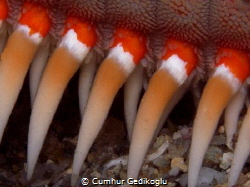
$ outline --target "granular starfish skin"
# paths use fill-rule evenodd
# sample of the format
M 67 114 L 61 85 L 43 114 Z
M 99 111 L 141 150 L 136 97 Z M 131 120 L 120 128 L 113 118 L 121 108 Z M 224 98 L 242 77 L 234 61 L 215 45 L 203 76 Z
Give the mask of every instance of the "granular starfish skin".
M 13 154 L 18 156 L 25 165 L 12 168 L 14 173 L 20 169 L 30 183 L 44 174 L 35 174 L 40 162 L 55 166 L 64 151 L 69 151 L 69 160 L 73 158 L 72 167 L 66 161 L 59 173 L 60 177 L 71 174 L 71 179 L 65 179 L 67 184 L 73 186 L 80 182 L 81 177 L 90 176 L 108 177 L 107 170 L 121 159 L 124 166 L 116 165 L 115 177 L 140 179 L 146 172 L 148 178 L 158 178 L 159 174 L 173 183 L 180 172 L 188 173 L 187 180 L 181 180 L 180 185 L 192 187 L 201 185 L 201 174 L 210 171 L 201 167 L 207 164 L 207 152 L 213 151 L 213 157 L 218 168 L 225 169 L 231 166 L 228 176 L 228 186 L 234 186 L 250 153 L 249 141 L 250 123 L 250 111 L 244 113 L 248 99 L 248 79 L 250 72 L 250 2 L 246 0 L 189 0 L 127 0 L 123 1 L 115 0 L 0 0 L 0 142 L 2 141 L 0 151 L 3 155 L 3 164 L 6 163 L 5 153 L 13 149 Z M 171 112 L 180 119 L 182 128 L 173 135 L 173 141 L 165 143 L 147 157 L 148 151 L 164 125 Z M 219 132 L 225 132 L 226 138 L 224 143 L 235 155 L 224 153 L 225 149 L 209 147 L 217 128 L 218 124 L 223 125 Z M 66 144 L 59 143 L 58 153 L 42 156 L 47 143 L 46 139 L 50 124 L 54 124 L 54 134 L 58 137 L 49 136 L 50 149 L 46 154 L 54 151 L 52 147 L 56 145 L 57 137 Z M 186 140 L 182 154 L 167 160 L 164 150 L 170 151 L 178 139 Z M 119 121 L 111 121 L 108 125 L 125 124 L 128 133 L 123 132 L 120 127 L 103 131 L 103 135 L 99 134 L 106 119 L 109 120 L 118 113 Z M 67 145 L 70 141 L 63 138 L 75 136 L 79 132 L 76 145 Z M 192 132 L 185 128 L 186 120 L 193 125 Z M 12 148 L 11 136 L 20 136 Z M 148 163 L 152 162 L 157 169 L 145 166 L 144 160 Z M 188 101 L 179 102 L 186 94 L 190 95 Z M 27 156 L 21 152 L 27 141 Z M 187 117 L 180 117 L 187 105 Z M 238 121 L 243 121 L 239 132 L 237 130 Z M 107 138 L 100 138 L 101 144 L 97 144 L 99 135 Z M 224 125 L 220 121 L 222 114 L 224 118 Z M 63 182 L 57 178 L 49 182 L 55 184 L 54 180 Z M 11 126 L 18 126 L 10 133 Z M 60 103 L 65 103 L 65 107 L 58 107 Z M 174 112 L 176 105 L 182 108 Z M 95 144 L 99 150 L 95 156 Z M 119 132 L 119 137 L 115 137 L 115 131 Z M 160 166 L 159 162 L 164 164 L 165 170 Z M 22 177 L 20 184 L 26 184 Z M 243 120 L 239 119 L 244 112 Z M 99 161 L 94 158 L 98 154 Z M 99 173 L 103 167 L 105 172 Z M 106 154 L 103 148 L 108 149 Z

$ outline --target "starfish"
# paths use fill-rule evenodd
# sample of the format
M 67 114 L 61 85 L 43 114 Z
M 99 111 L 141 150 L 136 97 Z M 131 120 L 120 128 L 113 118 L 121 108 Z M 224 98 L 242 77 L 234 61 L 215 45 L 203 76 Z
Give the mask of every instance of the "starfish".
M 197 185 L 198 176 L 204 156 L 222 114 L 225 109 L 225 125 L 227 137 L 227 145 L 232 149 L 232 138 L 235 133 L 237 121 L 247 95 L 247 81 L 250 71 L 249 57 L 250 43 L 250 2 L 245 0 L 208 0 L 202 1 L 172 0 L 142 1 L 128 0 L 121 1 L 107 0 L 59 0 L 0 0 L 0 50 L 1 54 L 0 71 L 0 141 L 3 133 L 28 71 L 30 68 L 30 83 L 32 110 L 30 120 L 28 139 L 28 159 L 27 180 L 31 179 L 33 172 L 51 122 L 67 85 L 75 73 L 80 69 L 79 96 L 82 120 L 72 168 L 72 186 L 76 182 L 84 161 L 108 114 L 109 110 L 118 91 L 125 83 L 125 115 L 130 145 L 127 174 L 127 178 L 137 178 L 145 156 L 152 140 L 157 136 L 164 122 L 173 108 L 187 91 L 191 88 L 197 89 L 199 81 L 207 82 L 202 92 L 194 121 L 189 160 L 188 179 L 188 186 L 193 187 Z M 249 140 L 250 124 L 250 112 L 248 111 L 244 119 L 240 132 L 234 155 L 233 162 L 228 181 L 229 186 L 235 185 L 241 170 L 250 152 Z M 143 98 L 139 101 L 142 88 L 144 72 L 148 75 L 149 81 Z

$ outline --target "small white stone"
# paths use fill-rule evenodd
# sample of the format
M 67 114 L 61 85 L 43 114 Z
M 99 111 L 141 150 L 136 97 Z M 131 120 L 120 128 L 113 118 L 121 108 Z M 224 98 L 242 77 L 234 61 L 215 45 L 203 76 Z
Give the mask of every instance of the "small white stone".
M 176 168 L 176 167 L 180 169 L 181 171 L 186 172 L 188 171 L 188 167 L 185 163 L 183 158 L 182 157 L 179 157 L 172 159 L 171 164 L 171 168 Z
M 184 126 L 184 127 L 180 129 L 180 134 L 181 134 L 183 138 L 189 138 L 191 136 L 191 132 L 190 128 Z
M 221 135 L 222 134 L 225 132 L 225 127 L 223 125 L 219 127 L 218 131 Z
M 226 182 L 227 177 L 225 172 L 219 172 L 213 169 L 209 168 L 203 167 L 200 172 L 199 175 L 197 185 L 199 187 L 207 187 L 214 186 L 214 184 L 222 184 Z M 184 174 L 180 177 L 179 182 L 181 185 L 182 186 L 187 186 L 187 174 Z
M 220 168 L 225 170 L 229 168 L 231 165 L 233 157 L 233 153 L 229 152 L 225 153 L 223 153 L 222 161 L 221 162 L 219 166 Z
M 54 161 L 49 159 L 46 161 L 46 164 L 54 164 Z
M 178 140 L 176 139 L 182 138 L 182 136 L 180 132 L 181 131 L 178 131 L 174 133 L 173 136 L 173 140 Z
M 169 176 L 173 176 L 174 177 L 178 175 L 180 170 L 178 167 L 176 167 L 172 168 L 169 172 Z

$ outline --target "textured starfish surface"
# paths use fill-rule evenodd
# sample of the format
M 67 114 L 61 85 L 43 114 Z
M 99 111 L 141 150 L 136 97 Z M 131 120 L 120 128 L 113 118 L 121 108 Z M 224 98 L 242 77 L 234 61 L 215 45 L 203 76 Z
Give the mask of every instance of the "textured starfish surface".
M 220 118 L 224 115 L 225 121 L 224 125 L 227 139 L 226 144 L 234 153 L 228 179 L 228 186 L 234 186 L 250 153 L 249 139 L 250 125 L 250 111 L 246 113 L 239 134 L 236 146 L 232 144 L 241 110 L 248 99 L 248 79 L 250 71 L 250 2 L 246 0 L 207 0 L 203 1 L 195 0 L 156 0 L 145 1 L 127 0 L 123 1 L 105 0 L 0 0 L 0 51 L 1 55 L 0 68 L 0 143 L 3 138 L 6 127 L 27 75 L 29 72 L 30 106 L 26 106 L 23 110 L 31 110 L 29 122 L 27 156 L 27 181 L 31 180 L 48 131 L 64 93 L 73 91 L 67 85 L 79 70 L 78 96 L 81 120 L 78 138 L 74 154 L 71 175 L 71 186 L 76 185 L 80 180 L 84 162 L 108 115 L 116 96 L 124 84 L 124 109 L 129 145 L 126 177 L 137 179 L 140 175 L 140 171 L 151 143 L 158 135 L 170 113 L 186 92 L 192 92 L 196 104 L 196 114 L 193 120 L 192 140 L 190 147 L 188 162 L 188 187 L 194 187 L 199 185 L 198 180 L 205 154 L 217 128 Z M 74 120 L 66 124 L 71 127 Z M 65 113 L 71 113 L 66 106 Z M 122 108 L 122 103 L 116 108 Z

